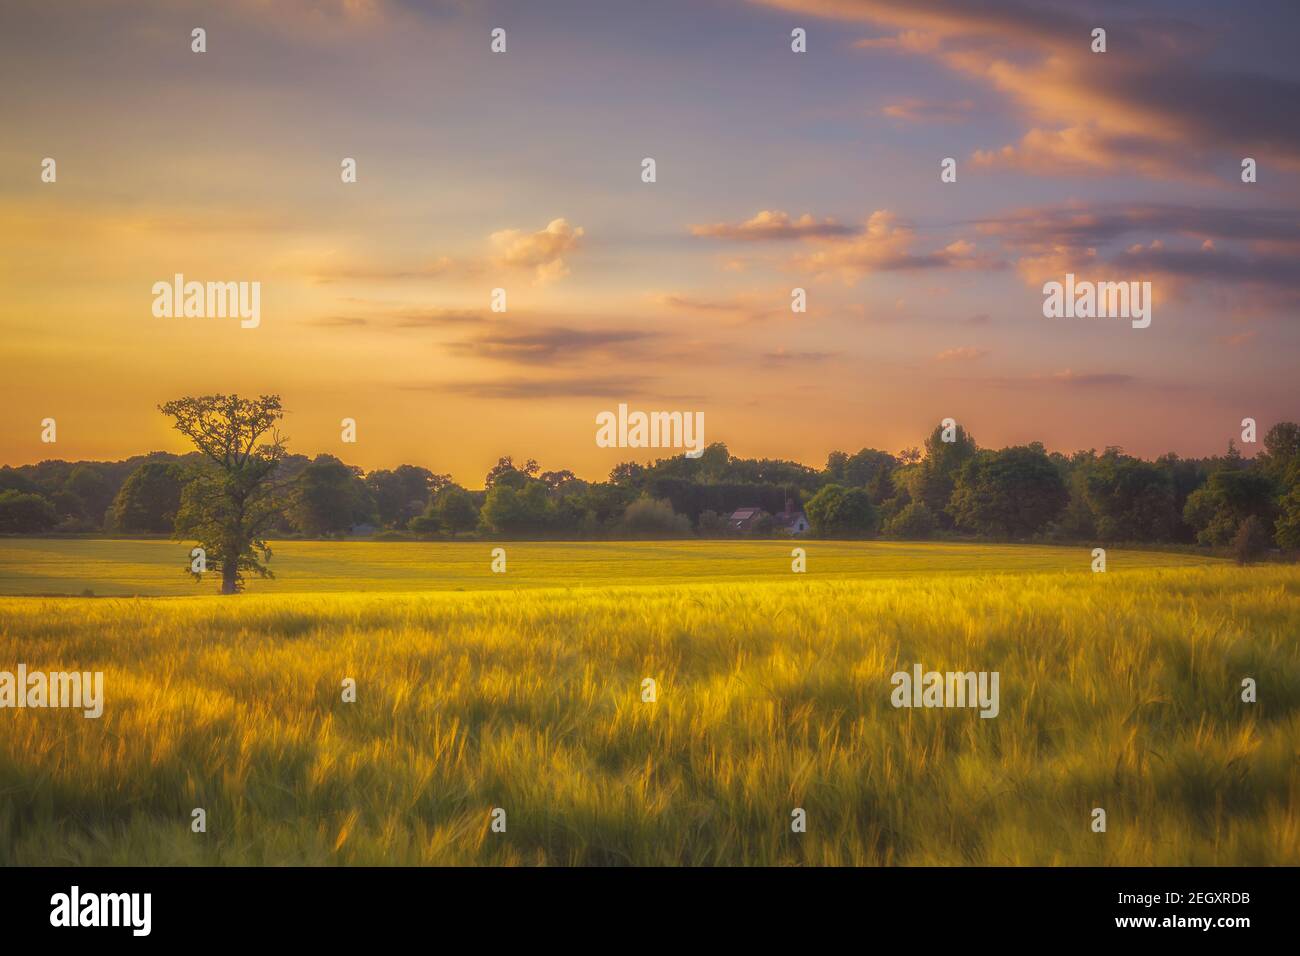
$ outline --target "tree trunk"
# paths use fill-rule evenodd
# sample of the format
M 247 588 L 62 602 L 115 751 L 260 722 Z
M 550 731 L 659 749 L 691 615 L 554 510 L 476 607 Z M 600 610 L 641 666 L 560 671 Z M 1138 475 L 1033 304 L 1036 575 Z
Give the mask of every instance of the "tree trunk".
M 237 563 L 228 560 L 223 563 L 221 593 L 226 595 L 237 593 Z

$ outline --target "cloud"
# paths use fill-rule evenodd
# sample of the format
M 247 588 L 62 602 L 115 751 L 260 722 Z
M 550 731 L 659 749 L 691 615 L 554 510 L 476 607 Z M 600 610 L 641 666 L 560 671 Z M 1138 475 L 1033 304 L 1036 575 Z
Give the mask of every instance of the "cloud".
M 942 351 L 935 356 L 935 360 L 940 362 L 959 361 L 969 361 L 982 358 L 989 354 L 989 349 L 970 346 L 962 346 L 947 349 Z
M 332 328 L 363 327 L 370 323 L 369 319 L 358 316 L 350 316 L 336 315 L 334 316 L 325 316 L 310 320 L 308 324 L 314 326 Z
M 658 301 L 672 308 L 689 311 L 732 313 L 745 311 L 745 307 L 737 300 L 726 301 L 720 300 L 702 299 L 691 295 L 675 294 L 669 294 L 658 297 Z
M 1176 250 L 1153 244 L 1146 247 L 1136 246 L 1114 255 L 1110 261 L 1114 268 L 1136 274 L 1159 274 L 1180 277 L 1189 281 L 1218 281 L 1275 286 L 1300 294 L 1300 273 L 1294 256 L 1258 255 L 1242 255 L 1212 249 Z
M 262 22 L 278 19 L 286 20 L 295 19 L 307 24 L 336 23 L 341 25 L 363 23 L 381 20 L 386 12 L 391 12 L 391 5 L 381 0 L 278 0 L 273 6 L 261 0 L 238 0 L 233 6 L 246 14 L 249 18 Z
M 1292 105 L 1300 99 L 1300 85 L 1295 79 L 1223 66 L 1214 49 L 1216 33 L 1182 20 L 1109 7 L 1103 17 L 1084 14 L 1077 3 L 1008 0 L 752 0 L 762 4 L 850 22 L 871 23 L 897 32 L 858 42 L 859 49 L 928 58 L 1003 95 L 1031 127 L 1019 144 L 977 152 L 977 162 L 1044 174 L 1135 171 L 1148 176 L 1208 177 L 1218 159 L 1265 153 L 1292 168 L 1300 168 L 1300 127 Z M 1090 52 L 1090 34 L 1098 19 L 1104 19 L 1110 48 L 1103 55 Z M 1287 13 L 1269 12 L 1281 20 L 1274 29 L 1294 28 Z
M 1093 126 L 1076 126 L 1057 130 L 1035 128 L 1028 131 L 1017 145 L 1007 145 L 995 150 L 976 150 L 970 158 L 976 167 L 1012 169 L 1039 175 L 1076 175 L 1109 174 L 1135 171 L 1156 178 L 1167 173 L 1169 157 L 1164 149 L 1155 147 L 1143 137 L 1130 135 L 1122 136 L 1108 135 Z M 1209 181 L 1210 177 L 1201 175 L 1202 180 Z
M 585 231 L 580 227 L 574 227 L 563 217 L 551 221 L 544 229 L 532 232 L 512 228 L 491 233 L 488 239 L 493 248 L 491 256 L 475 254 L 461 259 L 444 255 L 414 264 L 379 264 L 339 265 L 330 263 L 312 268 L 309 273 L 317 282 L 350 281 L 388 281 L 421 280 L 446 276 L 461 278 L 481 276 L 490 271 L 504 268 L 531 270 L 538 282 L 548 282 L 568 275 L 567 257 L 577 249 Z
M 480 323 L 487 320 L 487 314 L 481 311 L 457 309 L 434 309 L 430 310 L 405 310 L 394 313 L 392 319 L 393 324 L 399 328 L 423 328 Z
M 983 385 L 1012 389 L 1061 388 L 1100 389 L 1127 386 L 1139 386 L 1143 384 L 1134 376 L 1126 373 L 1108 372 L 1079 373 L 1067 368 L 1050 372 L 976 379 L 957 379 L 973 386 Z M 1161 385 L 1162 390 L 1172 387 L 1191 388 L 1190 384 L 1183 383 L 1179 386 Z
M 966 121 L 975 106 L 970 99 L 951 102 L 940 100 L 929 100 L 910 98 L 899 102 L 886 105 L 880 112 L 887 117 L 912 122 L 953 123 Z
M 511 229 L 491 233 L 490 239 L 498 251 L 497 262 L 508 267 L 533 269 L 537 282 L 550 281 L 567 275 L 569 271 L 564 257 L 576 249 L 584 233 L 583 228 L 571 226 L 565 218 L 555 218 L 544 229 L 534 232 Z
M 1238 208 L 1168 204 L 1071 204 L 1017 210 L 1002 216 L 976 221 L 977 228 L 982 234 L 1000 237 L 1025 246 L 1045 246 L 1058 245 L 1091 246 L 1135 234 L 1175 233 L 1201 239 L 1268 241 L 1300 244 L 1300 217 L 1288 209 Z
M 940 47 L 940 38 L 936 35 L 915 30 L 906 30 L 896 35 L 862 39 L 855 42 L 854 47 L 858 49 L 872 49 L 916 53 L 935 53 Z
M 321 327 L 368 327 L 383 330 L 424 329 L 480 323 L 486 321 L 486 314 L 476 310 L 397 308 L 363 308 L 353 312 L 324 316 L 311 320 L 309 324 Z
M 1002 263 L 978 253 L 974 244 L 964 239 L 959 239 L 931 252 L 916 253 L 911 250 L 916 237 L 911 226 L 897 221 L 893 213 L 886 210 L 878 210 L 869 217 L 861 233 L 850 238 L 821 240 L 814 243 L 816 250 L 810 254 L 796 257 L 792 264 L 798 270 L 813 274 L 838 276 L 848 283 L 854 283 L 864 276 L 875 272 L 943 268 L 997 268 Z
M 638 351 L 641 344 L 654 337 L 655 333 L 637 330 L 609 330 L 589 331 L 560 327 L 550 327 L 526 331 L 493 331 L 464 342 L 451 343 L 448 347 L 451 351 L 483 358 L 523 365 L 554 364 L 600 357 L 611 359 L 628 359 L 630 352 Z
M 766 364 L 778 366 L 786 366 L 820 364 L 839 356 L 839 352 L 807 351 L 789 351 L 783 346 L 763 354 L 763 360 Z
M 339 265 L 327 264 L 311 268 L 308 275 L 315 281 L 321 283 L 340 281 L 383 281 L 418 280 L 440 277 L 451 273 L 468 274 L 475 268 L 470 265 L 456 262 L 446 255 L 428 261 L 407 266 L 391 265 Z
M 1020 255 L 1015 264 L 1026 282 L 1033 285 L 1068 272 L 1095 273 L 1103 269 L 1137 278 L 1159 275 L 1183 282 L 1216 281 L 1281 290 L 1284 303 L 1300 293 L 1300 272 L 1294 265 L 1300 250 L 1300 219 L 1287 209 L 1238 209 L 1167 204 L 1109 205 L 1074 204 L 1018 211 L 975 223 L 978 233 L 998 240 L 1010 254 Z
M 1234 348 L 1247 344 L 1254 340 L 1257 334 L 1255 330 L 1249 330 L 1235 334 L 1217 337 L 1215 341 L 1219 344 L 1229 347 Z
M 1043 381 L 1075 387 L 1091 387 L 1125 385 L 1136 381 L 1132 375 L 1120 373 L 1076 373 L 1070 369 L 1064 369 L 1045 376 L 1033 376 L 1034 380 Z
M 719 223 L 708 225 L 691 225 L 691 233 L 696 236 L 740 240 L 784 240 L 823 236 L 839 236 L 852 234 L 858 230 L 841 225 L 829 218 L 818 223 L 809 213 L 793 220 L 786 212 L 778 210 L 762 210 L 750 219 L 737 224 Z
M 765 294 L 756 293 L 742 295 L 727 299 L 703 298 L 688 294 L 667 294 L 654 297 L 657 302 L 676 311 L 711 315 L 730 320 L 730 324 L 737 324 L 763 321 L 785 314 L 789 314 L 789 289 Z
M 627 398 L 653 380 L 640 376 L 619 375 L 604 377 L 583 377 L 532 379 L 510 379 L 482 381 L 415 384 L 402 386 L 403 390 L 451 393 L 480 399 L 531 400 L 547 398 L 584 397 Z

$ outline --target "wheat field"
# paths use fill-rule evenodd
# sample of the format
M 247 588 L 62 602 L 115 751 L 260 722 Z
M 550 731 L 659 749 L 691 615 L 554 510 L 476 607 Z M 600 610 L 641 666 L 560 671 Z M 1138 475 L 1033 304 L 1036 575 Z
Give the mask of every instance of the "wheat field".
M 251 581 L 252 594 L 376 591 L 516 590 L 526 588 L 601 588 L 621 584 L 673 584 L 696 581 L 744 583 L 790 579 L 792 547 L 802 547 L 809 553 L 805 580 L 854 580 L 982 573 L 1034 573 L 1076 571 L 1091 566 L 1090 550 L 1085 548 L 945 542 L 752 540 L 629 542 L 495 542 L 483 541 L 395 542 L 286 540 L 271 542 L 273 579 Z M 217 578 L 197 583 L 187 572 L 192 544 L 159 539 L 0 538 L 0 595 L 186 596 L 216 593 Z M 1202 555 L 1153 551 L 1110 551 L 1107 565 L 1113 572 L 1160 567 L 1187 567 L 1221 563 Z M 498 546 L 507 552 L 507 574 L 493 573 L 490 553 Z
M 799 865 L 1209 865 L 1300 864 L 1300 571 L 1291 566 L 1248 567 L 1174 555 L 1114 554 L 1107 574 L 1092 574 L 1077 550 L 1025 549 L 1021 570 L 982 573 L 960 565 L 947 545 L 911 545 L 905 574 L 799 575 L 782 577 L 720 574 L 724 549 L 771 549 L 767 544 L 701 545 L 696 566 L 648 584 L 633 573 L 576 586 L 386 592 L 383 586 L 261 593 L 221 597 L 0 598 L 0 667 L 104 671 L 106 705 L 97 721 L 70 710 L 0 710 L 0 864 Z M 999 671 L 1002 708 L 994 720 L 967 709 L 894 709 L 889 676 L 917 662 L 927 669 Z M 1242 678 L 1258 681 L 1258 703 L 1241 701 Z M 885 545 L 857 545 L 862 563 L 881 558 Z M 206 810 L 207 832 L 191 832 L 192 809 Z M 1107 832 L 1092 832 L 1091 811 L 1106 809 Z M 793 809 L 806 811 L 807 832 L 791 832 Z M 356 680 L 356 702 L 343 702 L 343 679 Z M 505 833 L 490 828 L 493 809 L 505 810 Z M 642 701 L 644 679 L 656 681 L 657 700 Z M 810 543 L 810 570 L 824 544 Z

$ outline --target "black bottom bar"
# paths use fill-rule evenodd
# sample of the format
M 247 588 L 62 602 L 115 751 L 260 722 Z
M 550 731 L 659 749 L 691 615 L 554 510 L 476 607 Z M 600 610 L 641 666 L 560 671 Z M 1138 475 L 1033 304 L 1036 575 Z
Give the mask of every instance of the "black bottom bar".
M 910 937 L 919 943 L 966 934 L 972 943 L 1045 938 L 1177 939 L 1181 946 L 1195 936 L 1220 946 L 1256 932 L 1279 933 L 1293 923 L 1295 870 L 1243 868 L 1097 869 L 409 869 L 365 868 L 98 869 L 0 869 L 0 903 L 6 943 L 19 938 L 143 941 L 222 943 L 290 941 L 297 947 L 316 942 L 334 946 L 351 939 L 372 944 L 393 934 L 423 934 L 419 938 L 453 943 L 444 933 L 480 932 L 483 944 L 588 939 L 609 944 L 681 940 L 677 934 L 763 942 L 775 934 L 838 931 L 860 940 Z M 146 937 L 144 898 L 113 895 L 149 893 Z M 117 926 L 70 925 L 115 921 Z

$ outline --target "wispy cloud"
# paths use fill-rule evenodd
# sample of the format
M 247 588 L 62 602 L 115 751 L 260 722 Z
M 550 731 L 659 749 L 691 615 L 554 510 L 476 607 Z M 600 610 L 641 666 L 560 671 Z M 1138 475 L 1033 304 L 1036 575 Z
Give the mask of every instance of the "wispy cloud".
M 940 99 L 909 98 L 884 106 L 880 111 L 883 116 L 893 119 L 919 123 L 954 123 L 966 121 L 974 109 L 973 101 L 966 99 L 951 102 Z
M 373 307 L 325 316 L 310 320 L 309 324 L 321 327 L 348 328 L 366 328 L 380 330 L 400 330 L 454 327 L 479 324 L 487 320 L 487 314 L 481 311 L 458 309 L 434 309 Z
M 458 262 L 447 256 L 440 256 L 433 259 L 409 264 L 371 263 L 342 264 L 328 261 L 311 266 L 305 270 L 311 279 L 320 283 L 344 281 L 366 281 L 381 282 L 411 280 L 424 280 L 454 274 L 465 275 L 482 270 L 474 263 Z
M 878 210 L 870 216 L 860 234 L 842 239 L 821 239 L 813 243 L 815 251 L 795 257 L 791 265 L 798 270 L 817 275 L 836 276 L 852 284 L 870 273 L 908 270 L 964 268 L 1000 268 L 1001 261 L 978 250 L 973 242 L 963 239 L 956 239 L 939 248 L 924 252 L 913 251 L 916 238 L 912 226 L 899 221 L 889 210 Z
M 1121 373 L 1077 373 L 1069 369 L 1064 369 L 1047 376 L 1035 377 L 1035 380 L 1045 380 L 1053 383 L 1077 387 L 1091 387 L 1125 385 L 1132 383 L 1136 380 L 1132 375 Z
M 791 351 L 782 346 L 772 351 L 766 352 L 763 356 L 764 364 L 775 366 L 817 365 L 837 357 L 841 353 L 824 351 Z
M 1064 244 L 1082 246 L 1091 246 L 1132 235 L 1182 234 L 1190 237 L 1300 243 L 1300 219 L 1293 210 L 1145 203 L 1074 203 L 1016 210 L 1000 216 L 978 220 L 975 224 L 981 233 L 1000 237 L 1026 247 L 1044 247 Z
M 612 330 L 583 330 L 561 327 L 550 327 L 524 331 L 491 331 L 466 341 L 450 343 L 448 349 L 456 353 L 523 365 L 550 365 L 587 360 L 602 356 L 626 361 L 637 348 L 655 337 L 655 333 L 635 329 Z
M 341 281 L 381 282 L 423 280 L 440 278 L 469 279 L 504 272 L 528 271 L 538 283 L 552 282 L 569 274 L 568 260 L 578 249 L 586 230 L 571 225 L 565 218 L 555 218 L 541 230 L 507 229 L 493 232 L 487 238 L 491 250 L 455 256 L 441 255 L 405 262 L 340 262 L 337 257 L 305 267 L 302 271 L 315 281 L 323 283 Z
M 711 316 L 732 324 L 736 324 L 765 321 L 782 315 L 789 315 L 789 289 L 761 293 L 748 293 L 725 298 L 714 298 L 685 293 L 677 293 L 655 296 L 654 301 L 675 311 Z
M 1216 338 L 1216 343 L 1229 347 L 1234 348 L 1242 346 L 1254 340 L 1257 334 L 1255 330 L 1249 330 L 1230 335 L 1220 336 Z
M 740 223 L 723 223 L 692 225 L 691 232 L 694 236 L 748 241 L 771 240 L 785 240 L 816 237 L 853 235 L 858 229 L 840 224 L 829 218 L 818 221 L 808 213 L 794 220 L 786 212 L 778 210 L 762 210 L 754 216 Z
M 638 376 L 621 375 L 613 376 L 523 379 L 515 378 L 496 380 L 447 382 L 404 385 L 402 390 L 450 393 L 483 399 L 526 400 L 546 398 L 587 397 L 628 398 L 652 382 L 653 378 Z

